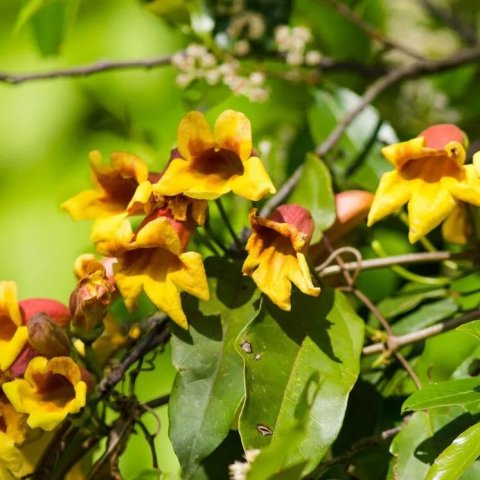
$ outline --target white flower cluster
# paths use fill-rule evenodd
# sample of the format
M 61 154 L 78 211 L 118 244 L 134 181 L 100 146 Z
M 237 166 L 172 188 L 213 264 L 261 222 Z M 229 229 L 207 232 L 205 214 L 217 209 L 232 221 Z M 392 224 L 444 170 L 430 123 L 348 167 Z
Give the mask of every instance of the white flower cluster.
M 253 102 L 260 102 L 268 99 L 268 92 L 264 86 L 265 76 L 260 72 L 253 72 L 248 76 L 244 76 L 240 74 L 240 64 L 236 60 L 232 60 L 219 64 L 216 57 L 204 46 L 196 44 L 191 44 L 183 53 L 179 53 L 173 56 L 172 63 L 179 71 L 176 80 L 177 84 L 182 88 L 186 87 L 195 80 L 199 79 L 203 79 L 210 85 L 217 85 L 221 83 L 225 84 L 234 94 L 244 96 Z
M 231 480 L 245 480 L 248 472 L 251 467 L 251 463 L 253 462 L 260 452 L 259 448 L 245 451 L 245 456 L 246 462 L 242 462 L 236 461 L 233 464 L 229 465 L 229 476 Z
M 311 31 L 307 28 L 302 26 L 290 27 L 286 25 L 281 25 L 275 29 L 275 41 L 278 51 L 284 54 L 287 64 L 293 66 L 298 66 L 302 65 L 315 66 L 319 64 L 322 58 L 321 53 L 317 50 L 306 50 L 307 45 L 313 38 Z

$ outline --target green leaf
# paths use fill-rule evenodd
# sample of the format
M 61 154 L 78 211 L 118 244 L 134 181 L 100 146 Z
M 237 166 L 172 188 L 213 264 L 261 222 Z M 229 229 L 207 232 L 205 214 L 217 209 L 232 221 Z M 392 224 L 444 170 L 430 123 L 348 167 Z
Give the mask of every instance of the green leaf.
M 472 416 L 464 411 L 461 407 L 449 407 L 442 409 L 414 413 L 400 433 L 396 436 L 392 442 L 390 450 L 394 457 L 391 462 L 389 479 L 408 480 L 424 479 L 431 465 L 435 459 L 453 440 L 460 433 L 473 424 Z
M 462 293 L 472 293 L 480 290 L 480 273 L 475 272 L 458 279 L 453 280 L 451 284 L 452 290 Z
M 480 454 L 480 423 L 469 428 L 455 439 L 452 444 L 443 451 L 436 459 L 434 463 L 427 473 L 426 480 L 457 480 L 475 461 Z
M 389 319 L 410 311 L 416 307 L 425 300 L 443 297 L 448 293 L 444 288 L 436 288 L 421 286 L 417 284 L 411 283 L 404 287 L 394 296 L 386 298 L 380 302 L 379 302 L 377 306 L 384 317 Z
M 462 311 L 467 311 L 475 309 L 479 307 L 480 303 L 480 292 L 475 292 L 470 294 L 460 296 L 455 298 L 456 301 L 459 305 Z
M 50 0 L 30 19 L 33 27 L 36 42 L 39 49 L 44 56 L 54 55 L 58 53 L 66 32 L 68 0 Z
M 18 15 L 15 27 L 15 30 L 18 31 L 50 0 L 28 0 L 22 7 Z
M 237 344 L 247 342 L 251 347 L 251 354 L 239 348 L 245 363 L 246 399 L 241 413 L 239 427 L 245 449 L 261 448 L 281 442 L 296 418 L 295 409 L 301 395 L 315 371 L 320 375 L 318 393 L 312 400 L 305 426 L 305 434 L 297 447 L 286 455 L 284 467 L 291 467 L 305 461 L 304 474 L 312 469 L 321 459 L 337 436 L 342 424 L 349 393 L 357 378 L 363 337 L 363 323 L 353 310 L 347 299 L 339 292 L 325 290 L 316 298 L 306 296 L 295 290 L 292 300 L 292 312 L 281 311 L 267 299 L 258 315 L 240 335 Z
M 295 416 L 292 420 L 291 425 L 284 428 L 282 436 L 277 442 L 273 442 L 261 451 L 259 455 L 255 460 L 247 476 L 247 480 L 264 480 L 277 477 L 281 473 L 281 480 L 294 480 L 299 479 L 306 463 L 305 459 L 300 459 L 292 465 L 287 466 L 289 459 L 293 452 L 299 448 L 305 436 L 308 417 L 309 412 L 312 405 L 312 401 L 318 393 L 319 385 L 319 376 L 318 372 L 314 372 L 306 384 L 295 410 Z
M 480 400 L 480 378 L 466 378 L 464 379 L 458 379 L 435 383 L 425 386 L 420 390 L 411 395 L 404 403 L 402 409 L 403 411 L 422 410 L 439 407 L 455 405 L 463 405 Z
M 378 137 L 388 143 L 395 143 L 396 139 L 395 133 L 388 125 L 382 124 L 379 130 L 379 114 L 372 106 L 368 106 L 352 123 L 345 131 L 340 140 L 328 157 L 332 160 L 328 165 L 332 171 L 337 181 L 341 181 L 345 187 L 358 187 L 373 191 L 377 188 L 381 175 L 392 168 L 381 155 L 380 150 L 382 144 L 378 139 Z M 308 112 L 309 125 L 312 137 L 317 145 L 321 144 L 328 136 L 340 121 L 359 104 L 360 98 L 357 94 L 347 89 L 339 88 L 333 94 L 319 89 L 314 94 L 314 101 Z
M 432 325 L 453 315 L 458 309 L 458 304 L 450 297 L 425 305 L 416 310 L 411 314 L 404 317 L 393 325 L 393 330 L 395 334 L 403 334 Z
M 460 326 L 455 329 L 466 333 L 472 335 L 478 339 L 480 339 L 480 320 L 476 320 L 471 322 L 470 322 Z
M 212 299 L 201 303 L 191 297 L 185 302 L 185 311 L 191 327 L 187 333 L 174 325 L 172 329 L 172 361 L 178 372 L 172 391 L 169 407 L 170 430 L 169 435 L 184 472 L 184 478 L 190 478 L 202 460 L 215 450 L 228 433 L 244 394 L 243 373 L 243 361 L 234 349 L 234 342 L 239 333 L 256 314 L 255 301 L 257 297 L 257 290 L 249 277 L 242 276 L 240 264 L 216 258 L 206 260 L 206 265 Z
M 315 228 L 312 239 L 312 243 L 319 241 L 322 233 L 334 223 L 336 217 L 335 206 L 335 202 L 330 173 L 324 163 L 312 154 L 308 154 L 304 164 L 301 178 L 289 199 L 289 203 L 296 203 L 309 210 L 314 220 Z

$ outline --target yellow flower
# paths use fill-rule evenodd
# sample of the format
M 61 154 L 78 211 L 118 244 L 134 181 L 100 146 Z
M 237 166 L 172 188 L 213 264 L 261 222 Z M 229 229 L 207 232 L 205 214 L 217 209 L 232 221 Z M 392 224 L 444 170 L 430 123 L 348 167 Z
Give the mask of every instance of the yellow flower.
M 159 217 L 147 223 L 135 234 L 135 238 L 125 244 L 123 253 L 117 252 L 118 263 L 114 265 L 115 281 L 128 309 L 134 309 L 138 298 L 143 290 L 159 309 L 163 310 L 171 319 L 183 328 L 188 328 L 188 323 L 181 304 L 180 289 L 204 300 L 208 300 L 209 296 L 208 285 L 201 255 L 196 252 L 183 252 L 181 239 L 174 226 L 172 220 L 166 217 Z
M 435 125 L 422 132 L 419 137 L 383 148 L 382 153 L 394 166 L 396 170 L 384 174 L 376 193 L 369 215 L 368 222 L 369 226 L 395 211 L 408 202 L 409 239 L 412 244 L 436 227 L 451 214 L 460 200 L 480 207 L 480 180 L 474 165 L 464 165 L 466 155 L 465 148 L 467 141 L 465 134 L 454 125 Z
M 177 138 L 178 155 L 173 155 L 163 174 L 153 188 L 158 194 L 171 196 L 183 193 L 189 197 L 203 199 L 215 199 L 231 191 L 250 200 L 259 200 L 268 193 L 275 193 L 275 189 L 261 161 L 252 150 L 251 123 L 244 114 L 231 110 L 226 110 L 216 120 L 214 131 L 212 132 L 204 115 L 197 111 L 189 112 L 181 121 L 178 129 Z
M 15 282 L 3 281 L 0 284 L 0 370 L 5 371 L 13 363 L 28 341 L 28 330 L 26 326 L 22 324 L 22 316 L 19 305 L 17 301 L 17 290 Z
M 49 360 L 44 357 L 35 357 L 30 362 L 25 370 L 24 379 L 16 379 L 3 385 L 3 391 L 17 412 L 28 414 L 27 424 L 32 428 L 40 428 L 47 431 L 52 430 L 64 420 L 69 413 L 77 413 L 85 406 L 86 400 L 87 385 L 82 379 L 80 367 L 69 357 L 56 357 Z
M 264 293 L 279 307 L 284 310 L 290 310 L 291 284 L 292 282 L 304 293 L 311 296 L 318 296 L 320 292 L 319 288 L 313 285 L 305 257 L 313 231 L 313 221 L 309 211 L 297 205 L 281 205 L 267 218 L 256 217 L 256 208 L 250 212 L 250 219 L 252 226 L 252 233 L 247 243 L 246 248 L 248 255 L 243 266 L 243 272 L 252 277 L 260 290 Z
M 96 220 L 125 212 L 139 184 L 148 179 L 148 168 L 145 162 L 134 155 L 123 152 L 115 152 L 111 154 L 111 166 L 102 163 L 102 157 L 99 151 L 92 151 L 89 156 L 92 173 L 92 180 L 96 188 L 82 192 L 63 203 L 62 206 L 75 220 L 84 219 Z

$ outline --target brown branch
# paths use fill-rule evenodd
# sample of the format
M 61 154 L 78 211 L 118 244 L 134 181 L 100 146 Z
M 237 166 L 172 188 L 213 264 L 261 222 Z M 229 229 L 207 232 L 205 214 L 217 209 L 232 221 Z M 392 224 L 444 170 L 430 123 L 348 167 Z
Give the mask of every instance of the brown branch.
M 155 319 L 150 319 L 153 325 L 150 329 L 137 343 L 119 365 L 110 371 L 100 382 L 98 386 L 98 401 L 109 394 L 117 383 L 122 379 L 129 368 L 146 354 L 158 346 L 166 343 L 170 336 L 166 316 L 162 316 Z
M 171 64 L 172 54 L 152 58 L 139 60 L 100 61 L 91 64 L 41 72 L 20 73 L 6 72 L 0 72 L 0 82 L 16 85 L 27 82 L 59 78 L 72 77 L 82 77 L 109 71 L 140 69 L 150 69 Z
M 480 319 L 480 309 L 476 309 L 448 320 L 442 323 L 431 326 L 418 331 L 398 336 L 389 336 L 387 345 L 381 342 L 366 346 L 362 350 L 363 355 L 370 355 L 387 351 L 395 352 L 397 350 L 407 345 L 413 344 L 437 335 L 454 329 L 461 325 L 468 323 L 474 320 Z
M 356 26 L 374 40 L 380 42 L 386 47 L 400 51 L 417 60 L 424 60 L 424 57 L 418 52 L 405 45 L 398 43 L 390 38 L 360 17 L 345 3 L 340 2 L 336 0 L 322 0 L 327 3 L 339 14 Z
M 360 270 L 362 271 L 379 268 L 385 268 L 391 266 L 409 264 L 416 264 L 438 262 L 449 260 L 475 259 L 480 257 L 480 252 L 473 251 L 469 252 L 454 253 L 446 251 L 440 251 L 436 252 L 425 252 L 399 255 L 382 258 L 369 259 L 359 261 L 345 262 L 342 269 L 337 265 L 330 265 L 320 268 L 323 266 L 315 267 L 320 277 L 325 277 L 338 274 L 343 270 L 353 271 Z

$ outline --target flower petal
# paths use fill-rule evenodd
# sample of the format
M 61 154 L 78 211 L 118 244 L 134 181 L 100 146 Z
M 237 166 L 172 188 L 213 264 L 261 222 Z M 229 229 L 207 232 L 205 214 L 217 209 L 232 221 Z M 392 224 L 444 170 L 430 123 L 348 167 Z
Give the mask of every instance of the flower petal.
M 251 124 L 248 118 L 243 113 L 230 110 L 226 110 L 217 117 L 214 130 L 214 136 L 217 147 L 232 151 L 244 162 L 250 157 L 252 150 L 252 137 Z
M 296 256 L 297 260 L 295 268 L 290 268 L 289 275 L 289 279 L 305 294 L 311 296 L 318 296 L 320 293 L 320 288 L 313 285 L 309 268 L 304 254 L 297 252 Z
M 22 317 L 17 299 L 17 287 L 15 282 L 9 281 L 0 281 L 0 316 L 7 316 L 11 321 L 17 325 L 22 325 Z
M 471 228 L 466 205 L 462 204 L 458 204 L 457 206 L 446 219 L 442 226 L 442 235 L 446 241 L 459 244 L 466 244 L 468 237 L 471 233 Z
M 413 192 L 408 205 L 408 214 L 410 230 L 409 233 L 409 240 L 412 244 L 428 233 L 447 217 L 455 207 L 456 203 L 449 191 L 445 188 L 441 188 L 438 183 L 429 183 L 417 180 L 416 188 Z
M 193 111 L 186 114 L 180 122 L 177 132 L 177 147 L 180 154 L 185 160 L 192 160 L 200 155 L 207 150 L 214 148 L 215 143 L 213 134 L 203 113 L 197 111 Z M 170 164 L 166 169 L 170 169 Z
M 182 263 L 184 268 L 174 271 L 170 276 L 173 282 L 183 290 L 205 301 L 210 298 L 208 283 L 201 255 L 196 252 L 184 252 L 179 258 Z
M 9 368 L 16 359 L 21 352 L 28 341 L 28 328 L 24 326 L 17 327 L 13 336 L 5 339 L 0 337 L 0 349 L 1 353 L 0 358 L 0 371 L 4 371 Z
M 276 190 L 268 174 L 265 169 L 261 160 L 257 157 L 249 157 L 244 163 L 244 172 L 243 174 L 232 179 L 231 184 L 231 188 L 236 194 L 253 201 L 257 201 L 264 197 L 267 193 L 274 194 Z
M 465 178 L 462 180 L 458 180 L 452 177 L 447 177 L 441 180 L 442 186 L 445 186 L 456 199 L 478 206 L 480 206 L 480 177 L 475 166 L 470 164 L 463 167 Z
M 384 174 L 381 179 L 370 209 L 368 217 L 368 226 L 372 225 L 379 220 L 388 215 L 395 212 L 405 204 L 410 198 L 412 189 L 416 180 L 406 180 L 396 171 L 392 171 Z

